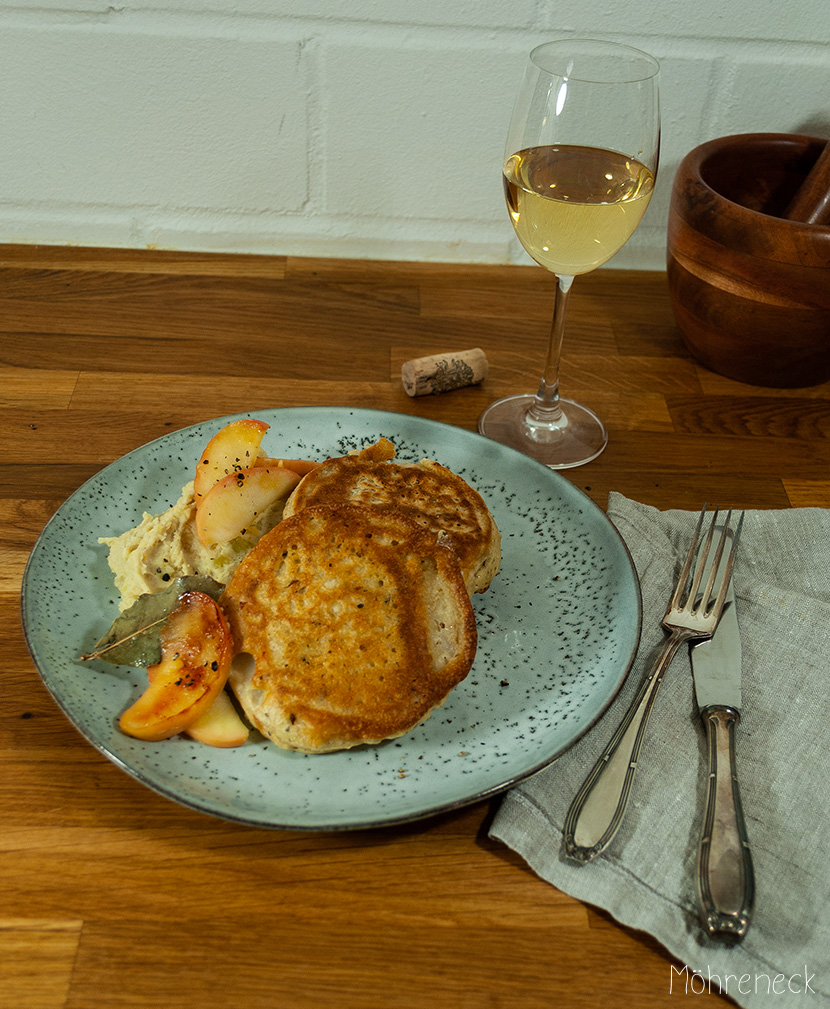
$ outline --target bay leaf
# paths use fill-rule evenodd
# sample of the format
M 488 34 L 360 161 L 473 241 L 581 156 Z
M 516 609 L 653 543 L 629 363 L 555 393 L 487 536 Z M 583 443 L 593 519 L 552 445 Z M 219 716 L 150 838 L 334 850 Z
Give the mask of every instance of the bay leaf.
M 106 635 L 97 642 L 91 652 L 80 656 L 81 660 L 99 659 L 113 664 L 145 667 L 159 663 L 161 659 L 160 630 L 169 615 L 177 606 L 180 598 L 186 591 L 198 591 L 207 594 L 217 601 L 225 586 L 208 576 L 192 575 L 176 578 L 161 592 L 143 594 L 127 609 L 116 618 Z

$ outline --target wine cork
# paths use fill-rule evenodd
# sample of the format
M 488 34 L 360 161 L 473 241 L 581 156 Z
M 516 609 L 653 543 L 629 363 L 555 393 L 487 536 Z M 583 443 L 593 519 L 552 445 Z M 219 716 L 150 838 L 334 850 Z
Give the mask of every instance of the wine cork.
M 434 355 L 408 361 L 403 364 L 401 371 L 402 383 L 407 394 L 412 397 L 446 392 L 480 382 L 488 376 L 488 363 L 485 353 L 479 348 L 463 351 Z

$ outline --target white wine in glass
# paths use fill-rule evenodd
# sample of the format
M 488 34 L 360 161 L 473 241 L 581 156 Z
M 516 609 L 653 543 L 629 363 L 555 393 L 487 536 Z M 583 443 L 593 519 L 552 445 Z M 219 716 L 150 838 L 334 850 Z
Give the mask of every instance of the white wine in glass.
M 479 420 L 479 432 L 526 453 L 554 469 L 582 465 L 600 454 L 608 441 L 605 427 L 592 410 L 559 396 L 559 368 L 567 302 L 573 279 L 604 264 L 625 244 L 639 225 L 652 195 L 657 168 L 660 133 L 657 62 L 647 54 L 627 46 L 595 40 L 566 40 L 543 44 L 531 52 L 509 127 L 502 172 L 508 212 L 516 234 L 528 254 L 557 278 L 554 314 L 542 378 L 537 393 L 509 396 L 490 405 Z

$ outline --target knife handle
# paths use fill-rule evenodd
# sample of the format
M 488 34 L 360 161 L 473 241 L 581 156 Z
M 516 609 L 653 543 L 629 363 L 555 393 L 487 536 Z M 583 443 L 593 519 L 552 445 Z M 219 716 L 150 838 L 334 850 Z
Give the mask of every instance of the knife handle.
M 743 940 L 749 927 L 754 900 L 754 871 L 741 803 L 735 756 L 735 728 L 740 719 L 740 712 L 730 707 L 713 705 L 702 709 L 701 714 L 707 731 L 709 770 L 705 810 L 698 853 L 697 874 L 697 894 L 700 917 L 707 934 L 712 938 L 734 943 Z
M 582 863 L 590 861 L 607 847 L 619 829 L 628 801 L 649 716 L 661 682 L 680 644 L 692 637 L 687 631 L 675 629 L 671 633 L 623 719 L 605 749 L 578 791 L 567 814 L 563 829 L 564 850 L 567 857 Z

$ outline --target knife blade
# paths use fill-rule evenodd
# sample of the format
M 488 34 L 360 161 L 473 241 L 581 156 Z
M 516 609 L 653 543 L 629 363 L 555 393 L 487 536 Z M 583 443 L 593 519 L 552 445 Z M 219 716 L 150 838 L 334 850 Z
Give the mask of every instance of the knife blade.
M 742 657 L 733 579 L 730 583 L 722 616 L 713 637 L 691 646 L 690 651 L 696 699 L 707 734 L 709 768 L 704 815 L 697 858 L 697 902 L 701 922 L 709 937 L 728 942 L 741 942 L 749 928 L 754 900 L 754 872 L 743 813 L 738 780 L 735 749 L 735 730 L 740 720 Z M 728 552 L 724 550 L 723 564 Z
M 730 580 L 723 612 L 716 631 L 712 637 L 690 646 L 695 693 L 700 712 L 712 705 L 730 707 L 739 712 L 742 706 L 741 684 L 742 656 L 733 584 Z M 721 567 L 725 567 L 728 548 L 725 547 Z M 702 584 L 708 576 L 708 569 L 704 573 Z

